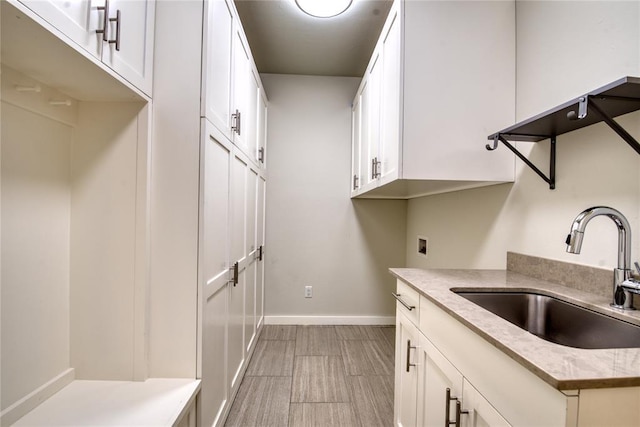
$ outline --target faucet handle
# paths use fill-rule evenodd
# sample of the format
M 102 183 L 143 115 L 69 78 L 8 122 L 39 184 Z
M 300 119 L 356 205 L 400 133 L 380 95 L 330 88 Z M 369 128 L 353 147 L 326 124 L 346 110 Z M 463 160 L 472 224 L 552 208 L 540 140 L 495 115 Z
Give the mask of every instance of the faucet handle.
M 633 293 L 634 294 L 639 294 L 640 296 L 640 281 L 633 279 L 629 279 L 622 282 L 621 286 L 622 290 Z
M 640 265 L 637 261 L 635 262 L 634 263 L 635 267 L 638 274 L 640 275 Z

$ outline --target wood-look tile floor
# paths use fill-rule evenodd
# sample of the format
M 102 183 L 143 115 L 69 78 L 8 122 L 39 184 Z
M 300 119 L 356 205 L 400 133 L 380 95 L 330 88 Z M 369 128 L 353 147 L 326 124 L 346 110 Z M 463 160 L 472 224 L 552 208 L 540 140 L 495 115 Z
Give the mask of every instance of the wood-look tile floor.
M 394 357 L 395 326 L 303 326 L 265 325 L 225 425 L 229 427 L 260 427 L 271 426 L 294 427 L 305 426 L 328 427 L 332 426 L 349 427 L 388 427 L 393 425 Z

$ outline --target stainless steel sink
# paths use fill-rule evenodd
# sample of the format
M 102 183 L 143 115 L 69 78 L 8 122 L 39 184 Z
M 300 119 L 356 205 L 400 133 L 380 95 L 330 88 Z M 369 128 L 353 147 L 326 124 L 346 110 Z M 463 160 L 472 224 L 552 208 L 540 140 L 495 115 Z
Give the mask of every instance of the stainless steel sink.
M 499 316 L 517 326 L 541 338 L 554 343 L 577 348 L 590 349 L 621 348 L 631 348 L 640 347 L 640 326 L 636 325 L 545 295 L 532 292 L 479 291 L 455 289 L 455 293 Z

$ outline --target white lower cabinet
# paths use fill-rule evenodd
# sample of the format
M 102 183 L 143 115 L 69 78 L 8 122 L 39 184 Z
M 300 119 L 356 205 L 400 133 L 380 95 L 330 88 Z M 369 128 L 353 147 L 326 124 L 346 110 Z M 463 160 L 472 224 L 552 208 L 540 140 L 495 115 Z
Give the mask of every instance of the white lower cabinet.
M 201 147 L 200 230 L 200 258 L 202 299 L 202 380 L 200 424 L 209 426 L 222 424 L 235 394 L 238 390 L 249 359 L 255 345 L 263 314 L 263 274 L 262 249 L 264 245 L 264 195 L 266 178 L 257 166 L 248 160 L 247 156 L 208 120 L 202 119 L 203 138 Z
M 397 313 L 396 324 L 395 390 L 394 401 L 394 423 L 398 426 L 416 426 L 416 420 L 417 396 L 418 372 L 418 367 L 415 362 L 416 358 L 416 350 L 419 340 L 419 333 L 417 329 L 409 319 L 400 312 Z
M 202 418 L 214 423 L 221 419 L 229 397 L 229 381 L 227 377 L 227 337 L 230 294 L 229 259 L 230 231 L 229 233 L 230 174 L 232 163 L 232 146 L 223 138 L 217 138 L 207 127 L 201 148 L 201 208 L 200 221 L 202 292 L 202 370 L 201 402 L 207 402 L 201 406 Z
M 466 414 L 462 414 L 461 419 L 461 425 L 465 427 L 507 427 L 511 426 L 491 404 L 466 380 L 464 380 L 462 399 L 465 405 Z
M 506 427 L 510 425 L 497 411 L 455 367 L 434 347 L 432 343 L 421 334 L 420 339 L 420 345 L 417 351 L 418 357 L 417 363 L 419 367 L 418 371 L 417 406 L 417 426 L 435 426 L 452 425 L 468 427 Z
M 451 363 L 418 329 L 399 309 L 396 324 L 396 385 L 394 420 L 396 426 L 420 426 L 439 427 L 450 425 L 470 427 L 490 426 L 503 427 L 510 425 Z
M 399 426 L 452 426 L 475 427 L 534 426 L 556 427 L 640 426 L 640 387 L 586 389 L 582 390 L 559 390 L 553 387 L 467 327 L 426 297 L 420 295 L 417 304 L 411 294 L 418 292 L 399 280 L 397 293 L 418 309 L 416 314 L 398 301 L 396 327 L 396 355 L 394 425 Z
M 463 385 L 463 376 L 421 333 L 418 354 L 419 377 L 417 393 L 418 397 L 417 418 L 416 425 L 431 426 L 442 426 L 447 421 L 455 420 L 456 402 L 462 397 Z

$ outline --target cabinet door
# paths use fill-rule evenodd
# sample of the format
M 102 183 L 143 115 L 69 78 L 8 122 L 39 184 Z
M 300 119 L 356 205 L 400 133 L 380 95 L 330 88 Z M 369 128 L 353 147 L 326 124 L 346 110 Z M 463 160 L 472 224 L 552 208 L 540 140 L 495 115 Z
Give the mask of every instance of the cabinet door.
M 231 262 L 235 265 L 237 281 L 230 287 L 229 304 L 228 349 L 228 361 L 229 365 L 228 374 L 229 383 L 232 390 L 239 386 L 240 374 L 244 359 L 245 350 L 244 343 L 244 320 L 246 275 L 248 260 L 246 246 L 247 193 L 248 181 L 248 161 L 244 155 L 234 147 L 233 163 L 231 171 L 231 190 L 230 194 L 231 200 L 231 235 L 230 239 L 231 253 Z
M 266 189 L 266 181 L 265 177 L 261 175 L 258 179 L 257 210 L 256 221 L 256 242 L 259 252 L 258 262 L 256 276 L 256 323 L 258 328 L 262 324 L 264 316 L 264 263 L 266 254 L 265 239 L 265 211 Z
M 246 110 L 243 116 L 242 131 L 244 135 L 246 146 L 246 153 L 254 164 L 258 164 L 258 123 L 260 100 L 260 89 L 259 78 L 256 71 L 253 67 L 253 62 L 249 61 L 248 65 L 247 94 L 247 99 Z
M 238 26 L 234 28 L 233 41 L 233 54 L 232 83 L 233 87 L 232 100 L 232 116 L 231 125 L 233 142 L 244 151 L 248 152 L 249 143 L 248 136 L 248 125 L 250 128 L 251 115 L 249 111 L 251 103 L 250 99 L 252 92 L 251 82 L 252 78 L 251 73 L 251 61 L 248 46 L 241 31 L 241 27 Z
M 104 6 L 104 0 L 89 0 L 79 1 L 57 0 L 21 0 L 22 3 L 68 37 L 93 56 L 99 59 L 102 49 L 102 36 L 95 31 L 103 28 L 103 20 L 104 12 L 97 9 Z
M 394 394 L 394 425 L 408 427 L 416 425 L 417 407 L 417 395 L 418 377 L 417 352 L 420 334 L 417 329 L 401 312 L 397 312 L 396 319 L 395 387 Z
M 229 195 L 232 154 L 232 148 L 228 141 L 218 132 L 214 132 L 212 124 L 205 122 L 206 130 L 202 141 L 201 194 L 200 237 L 202 280 L 202 386 L 201 393 L 202 401 L 208 403 L 201 408 L 201 425 L 211 426 L 219 421 L 229 396 L 228 381 L 226 374 L 227 324 L 229 291 L 230 221 L 229 211 L 230 207 Z
M 362 121 L 363 143 L 363 148 L 367 153 L 367 173 L 363 187 L 370 188 L 377 186 L 380 173 L 380 154 L 379 150 L 380 142 L 380 112 L 381 110 L 380 101 L 382 70 L 382 62 L 378 51 L 376 52 L 370 68 L 368 72 L 367 83 L 367 89 L 365 95 L 366 99 L 362 103 L 366 105 L 366 112 L 363 109 L 363 120 L 366 113 L 366 119 Z
M 246 255 L 247 261 L 245 291 L 245 307 L 244 332 L 245 354 L 247 354 L 252 346 L 256 331 L 256 314 L 255 316 L 257 265 L 258 265 L 257 258 L 256 234 L 257 208 L 257 190 L 259 175 L 257 170 L 254 167 L 248 166 L 246 198 L 247 207 L 246 232 Z
M 510 427 L 510 425 L 486 399 L 465 379 L 463 389 L 463 409 L 469 413 L 461 415 L 462 426 L 467 427 Z
M 398 16 L 399 2 L 395 2 L 388 19 L 389 25 L 383 33 L 381 49 L 382 50 L 380 112 L 380 131 L 381 135 L 380 142 L 380 185 L 384 184 L 399 177 L 400 124 L 400 75 L 401 63 L 400 20 Z
M 102 61 L 125 79 L 151 97 L 152 87 L 153 42 L 155 15 L 155 0 L 109 0 L 109 6 L 108 15 L 110 20 L 107 26 L 107 37 L 110 41 L 104 44 L 102 51 Z
M 231 110 L 232 68 L 232 49 L 234 37 L 234 16 L 228 0 L 210 0 L 205 3 L 207 8 L 207 27 L 204 48 L 205 63 L 203 87 L 203 115 L 209 119 L 224 135 L 231 139 Z
M 266 169 L 267 132 L 268 103 L 264 89 L 259 89 L 258 108 L 257 133 L 257 159 L 259 164 L 262 169 Z
M 371 137 L 370 117 L 369 112 L 371 103 L 370 88 L 370 83 L 367 75 L 358 97 L 358 102 L 360 106 L 360 173 L 362 177 L 359 184 L 360 191 L 366 191 L 376 186 L 376 179 L 374 176 L 374 168 L 373 161 L 377 155 L 377 151 L 371 151 L 372 147 L 369 142 Z
M 361 153 L 360 112 L 360 98 L 356 97 L 352 110 L 352 157 L 351 172 L 352 170 L 351 179 L 351 190 L 352 196 L 356 194 L 362 180 L 360 172 L 361 160 Z
M 456 407 L 455 400 L 446 401 L 447 389 L 452 400 L 456 398 L 462 401 L 463 383 L 463 378 L 460 372 L 435 348 L 432 343 L 422 335 L 418 352 L 418 364 L 420 368 L 418 383 L 418 406 L 417 425 L 440 427 L 454 421 L 456 416 Z M 447 407 L 449 412 L 447 420 Z

